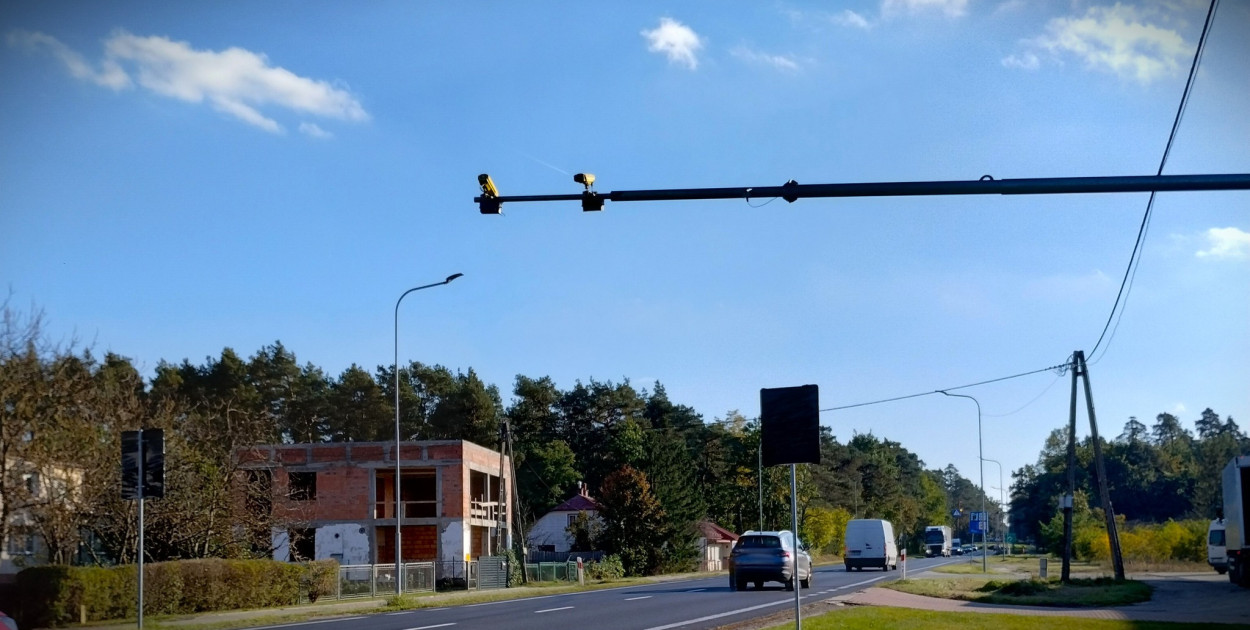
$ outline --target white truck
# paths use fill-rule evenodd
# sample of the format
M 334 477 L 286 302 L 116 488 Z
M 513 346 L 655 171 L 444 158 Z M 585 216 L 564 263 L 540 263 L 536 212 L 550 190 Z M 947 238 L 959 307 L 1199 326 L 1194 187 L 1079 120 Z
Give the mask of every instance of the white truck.
M 941 526 L 926 526 L 924 535 L 925 553 L 926 557 L 950 557 L 952 553 L 952 529 L 948 526 L 943 525 Z
M 1250 539 L 1247 535 L 1247 516 L 1244 510 L 1250 502 L 1250 455 L 1235 456 L 1224 469 L 1222 476 L 1224 532 L 1225 551 L 1227 559 L 1227 569 L 1230 582 L 1245 587 L 1250 587 Z

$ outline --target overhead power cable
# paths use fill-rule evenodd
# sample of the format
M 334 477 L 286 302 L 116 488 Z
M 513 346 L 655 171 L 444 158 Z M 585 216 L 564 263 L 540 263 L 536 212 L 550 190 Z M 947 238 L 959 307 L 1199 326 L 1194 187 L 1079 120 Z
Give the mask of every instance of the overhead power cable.
M 937 394 L 942 392 L 963 389 L 1009 380 L 1043 372 L 1067 369 L 1070 365 L 1070 361 L 1062 364 L 1012 375 L 957 386 L 938 389 L 906 395 L 860 403 L 820 409 L 820 412 L 834 411 L 898 401 L 913 398 Z
M 1091 363 L 1097 363 L 1101 356 L 1094 358 L 1109 330 L 1114 338 L 1114 331 L 1111 327 L 1114 320 L 1117 329 L 1125 307 L 1139 265 L 1143 242 L 1148 228 L 1157 191 L 1151 191 L 1145 212 L 1141 222 L 1135 243 L 1115 301 L 1100 336 L 1090 353 Z M 1204 51 L 1207 38 L 1219 0 L 1212 0 L 1210 4 L 1183 92 L 1156 176 L 1161 176 L 1172 148 L 1191 93 L 1197 70 Z M 1107 354 L 1104 347 L 1103 355 Z

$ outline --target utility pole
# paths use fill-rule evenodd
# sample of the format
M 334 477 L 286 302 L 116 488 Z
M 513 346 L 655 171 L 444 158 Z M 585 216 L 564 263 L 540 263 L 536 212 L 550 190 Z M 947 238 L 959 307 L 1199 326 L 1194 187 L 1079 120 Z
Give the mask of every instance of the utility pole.
M 521 564 L 521 578 L 523 584 L 528 582 L 525 568 L 525 563 L 527 556 L 527 549 L 520 514 L 520 501 L 516 478 L 515 455 L 513 445 L 513 438 L 510 428 L 510 421 L 505 415 L 504 422 L 504 432 L 508 456 L 510 485 L 512 490 L 512 502 L 511 519 L 513 527 L 516 531 L 516 545 L 521 551 L 517 559 Z
M 1062 499 L 1062 504 L 1064 515 L 1064 547 L 1063 551 L 1061 581 L 1067 584 L 1070 580 L 1070 567 L 1072 551 L 1073 525 L 1073 507 L 1075 488 L 1076 445 L 1075 431 L 1076 423 L 1077 377 L 1075 355 L 1071 364 L 1072 372 L 1072 382 L 1068 433 L 1067 456 L 1067 472 L 1068 492 Z
M 1098 432 L 1087 365 L 1082 351 L 1075 351 L 1074 362 L 1084 383 L 1085 395 L 1090 423 L 1095 459 L 1095 465 L 1101 502 L 1103 507 L 1116 581 L 1126 579 L 1113 506 L 1111 502 L 1101 445 Z
M 1067 582 L 1070 578 L 1070 560 L 1072 552 L 1073 526 L 1073 498 L 1075 491 L 1076 448 L 1075 427 L 1078 376 L 1084 384 L 1085 396 L 1090 423 L 1095 462 L 1095 471 L 1100 499 L 1103 509 L 1115 576 L 1117 580 L 1125 580 L 1122 552 L 1119 540 L 1114 511 L 1111 501 L 1100 440 L 1097 427 L 1088 371 L 1083 351 L 1077 350 L 1072 355 L 1072 383 L 1070 411 L 1068 451 L 1068 475 L 1069 495 L 1064 498 L 1064 552 L 1062 581 Z

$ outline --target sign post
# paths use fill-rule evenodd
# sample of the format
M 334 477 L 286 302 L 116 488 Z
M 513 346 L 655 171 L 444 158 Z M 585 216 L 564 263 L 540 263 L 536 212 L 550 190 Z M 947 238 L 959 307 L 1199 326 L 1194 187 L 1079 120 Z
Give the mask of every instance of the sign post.
M 164 498 L 164 437 L 161 428 L 134 431 L 123 431 L 121 442 L 122 478 L 121 495 L 123 499 L 137 499 L 138 503 L 137 594 L 137 625 L 139 630 L 143 628 L 144 574 L 144 498 Z
M 789 464 L 790 468 L 792 538 L 794 565 L 791 582 L 795 599 L 796 628 L 801 628 L 799 557 L 800 550 L 797 535 L 797 496 L 796 463 L 820 463 L 819 434 L 819 394 L 817 385 L 806 385 L 796 387 L 761 389 L 761 466 Z M 813 568 L 809 565 L 809 584 Z

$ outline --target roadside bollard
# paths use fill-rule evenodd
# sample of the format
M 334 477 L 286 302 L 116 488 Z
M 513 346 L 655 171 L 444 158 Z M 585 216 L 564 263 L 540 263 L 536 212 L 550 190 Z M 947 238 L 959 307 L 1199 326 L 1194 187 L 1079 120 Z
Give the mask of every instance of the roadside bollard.
M 1039 559 L 1039 579 L 1047 579 L 1047 558 L 1043 557 Z
M 907 565 L 906 564 L 906 554 L 905 550 L 900 552 L 900 559 L 902 566 L 902 580 L 906 580 Z
M 579 584 L 584 586 L 585 582 L 584 577 L 584 565 L 582 557 L 578 556 L 577 559 L 577 570 L 578 580 Z

